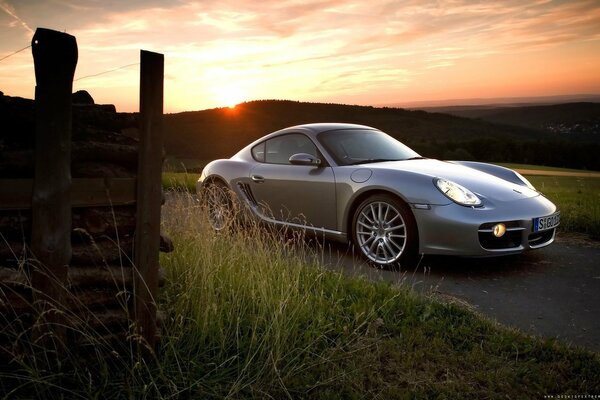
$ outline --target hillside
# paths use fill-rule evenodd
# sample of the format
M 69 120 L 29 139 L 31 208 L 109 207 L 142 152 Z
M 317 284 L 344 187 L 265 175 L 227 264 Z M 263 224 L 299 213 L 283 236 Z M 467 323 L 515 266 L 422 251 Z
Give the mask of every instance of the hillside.
M 395 108 L 295 102 L 291 101 L 266 100 L 243 103 L 233 109 L 223 108 L 164 115 L 166 153 L 169 158 L 204 160 L 229 157 L 252 141 L 270 132 L 293 125 L 317 122 L 343 122 L 363 124 L 379 128 L 407 144 L 424 156 L 434 158 L 522 163 L 582 169 L 600 170 L 600 134 L 573 133 L 566 134 L 558 129 L 550 129 L 551 124 L 578 124 L 582 126 L 581 121 L 591 121 L 587 126 L 598 127 L 600 120 L 598 110 L 600 103 L 576 103 L 569 105 L 502 108 L 487 108 L 455 107 L 443 110 L 460 115 Z M 0 141 L 0 169 L 4 163 L 3 148 L 13 141 L 24 141 L 35 129 L 33 100 L 4 96 L 0 91 L 0 126 L 4 127 Z M 114 114 L 103 128 L 116 132 L 127 126 L 129 135 L 135 136 L 136 114 L 116 113 L 113 105 L 96 105 L 91 108 Z M 74 136 L 91 134 L 79 122 L 78 114 L 87 109 L 85 104 L 74 107 Z
M 473 118 L 495 123 L 507 124 L 545 132 L 558 134 L 573 140 L 600 142 L 600 103 L 588 102 L 578 102 L 561 104 L 530 106 L 471 106 L 463 107 L 459 106 L 447 107 L 426 108 L 425 110 L 431 112 L 439 112 L 469 118 Z
M 528 128 L 509 126 L 445 114 L 406 110 L 395 108 L 377 108 L 373 107 L 269 100 L 244 103 L 232 109 L 224 108 L 165 115 L 165 121 L 167 154 L 180 157 L 207 159 L 230 156 L 245 145 L 267 133 L 286 127 L 300 124 L 318 122 L 343 122 L 363 124 L 378 128 L 419 150 L 431 150 L 440 143 L 465 143 L 483 139 L 517 142 L 541 140 L 554 136 L 541 133 Z

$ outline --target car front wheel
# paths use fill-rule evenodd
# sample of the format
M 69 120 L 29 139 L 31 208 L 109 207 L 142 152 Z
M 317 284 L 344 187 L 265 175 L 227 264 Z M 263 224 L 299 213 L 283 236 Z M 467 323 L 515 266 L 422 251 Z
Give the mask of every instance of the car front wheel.
M 384 194 L 377 194 L 366 199 L 357 208 L 353 218 L 353 243 L 369 261 L 379 267 L 388 268 L 397 266 L 408 267 L 415 263 L 418 243 L 416 224 L 413 216 L 408 206 L 398 199 L 390 195 Z

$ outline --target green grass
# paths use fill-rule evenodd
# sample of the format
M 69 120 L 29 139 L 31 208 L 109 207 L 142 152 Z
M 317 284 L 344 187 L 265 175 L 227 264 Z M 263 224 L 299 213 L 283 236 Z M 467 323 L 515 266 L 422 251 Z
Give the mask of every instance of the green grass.
M 561 224 L 559 230 L 569 232 L 579 232 L 588 234 L 596 238 L 600 238 L 600 178 L 577 177 L 537 176 L 528 176 L 527 179 L 539 190 L 543 193 L 558 206 L 561 211 Z
M 513 169 L 532 170 L 547 171 L 566 172 L 587 173 L 592 172 L 597 172 L 595 171 L 591 171 L 575 169 L 564 168 L 545 166 L 524 164 L 508 163 L 493 163 L 495 164 L 503 166 L 507 168 Z
M 199 174 L 202 170 L 206 164 L 207 164 L 212 160 L 206 160 L 190 158 L 179 158 L 170 156 L 166 158 L 164 162 L 163 167 L 165 171 L 174 172 L 193 172 Z
M 22 358 L 8 369 L 0 369 L 0 389 L 13 388 L 6 398 L 164 398 L 241 399 L 248 398 L 367 399 L 450 398 L 473 399 L 540 399 L 545 395 L 600 394 L 600 355 L 569 347 L 557 341 L 534 338 L 500 326 L 460 306 L 416 294 L 408 288 L 347 277 L 319 266 L 320 249 L 299 235 L 266 230 L 257 226 L 237 227 L 217 235 L 208 227 L 203 212 L 194 200 L 184 194 L 171 198 L 165 207 L 163 229 L 174 240 L 176 252 L 161 255 L 161 263 L 167 274 L 167 284 L 160 292 L 159 307 L 167 317 L 162 326 L 162 339 L 154 359 L 141 359 L 125 346 L 114 353 L 110 347 L 98 346 L 85 358 L 74 352 L 60 364 L 49 367 L 41 360 Z
M 457 305 L 439 302 L 433 297 L 422 297 L 405 288 L 382 283 L 376 284 L 357 278 L 348 278 L 320 267 L 318 246 L 309 246 L 302 237 L 263 230 L 255 226 L 215 235 L 208 228 L 200 210 L 193 202 L 183 200 L 167 217 L 164 226 L 177 244 L 177 252 L 162 257 L 161 264 L 167 269 L 169 286 L 163 291 L 162 308 L 170 311 L 165 332 L 171 340 L 162 347 L 161 357 L 171 362 L 161 367 L 177 374 L 169 374 L 168 387 L 178 388 L 185 396 L 205 398 L 288 398 L 342 399 L 351 398 L 541 398 L 544 394 L 597 393 L 600 389 L 600 357 L 591 353 L 569 348 L 557 341 L 536 339 L 502 327 Z
M 162 177 L 162 185 L 164 190 L 174 189 L 180 191 L 186 191 L 191 193 L 195 193 L 196 189 L 195 188 L 196 183 L 201 173 L 175 172 L 163 172 Z
M 600 239 L 600 178 L 582 175 L 590 171 L 519 164 L 501 164 L 509 168 L 529 170 L 542 170 L 552 172 L 570 172 L 581 173 L 581 176 L 545 176 L 527 175 L 526 170 L 524 173 L 529 181 L 539 190 L 557 205 L 561 211 L 561 225 L 559 230 L 565 232 L 575 232 L 587 234 L 596 239 Z

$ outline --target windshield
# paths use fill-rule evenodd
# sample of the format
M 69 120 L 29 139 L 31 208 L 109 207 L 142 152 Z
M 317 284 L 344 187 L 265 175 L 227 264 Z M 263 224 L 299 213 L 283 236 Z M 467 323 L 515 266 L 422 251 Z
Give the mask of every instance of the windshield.
M 342 130 L 328 131 L 319 134 L 318 139 L 334 159 L 338 165 L 352 165 L 372 162 L 395 161 L 420 158 L 419 154 L 390 136 L 378 130 L 364 129 L 346 129 Z

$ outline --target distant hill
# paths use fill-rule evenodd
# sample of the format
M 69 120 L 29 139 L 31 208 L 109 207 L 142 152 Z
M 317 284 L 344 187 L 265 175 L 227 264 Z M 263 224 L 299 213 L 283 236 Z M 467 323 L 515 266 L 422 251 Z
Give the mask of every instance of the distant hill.
M 367 125 L 381 129 L 410 146 L 425 157 L 442 159 L 511 162 L 595 170 L 600 171 L 600 134 L 597 130 L 600 120 L 600 103 L 576 103 L 547 106 L 497 107 L 448 107 L 432 109 L 428 111 L 396 108 L 299 102 L 278 100 L 244 102 L 233 109 L 223 108 L 164 115 L 164 141 L 167 154 L 177 166 L 180 159 L 208 160 L 230 157 L 241 148 L 266 134 L 288 126 L 319 122 L 343 122 Z M 74 107 L 73 120 L 73 136 L 92 140 L 99 127 L 113 133 L 126 129 L 126 135 L 136 137 L 138 121 L 136 113 L 116 113 L 114 105 L 94 105 L 91 96 L 80 93 L 74 96 L 74 103 L 85 102 Z M 26 142 L 32 145 L 35 126 L 34 100 L 5 96 L 0 90 L 0 125 L 4 131 L 0 137 L 0 170 L 5 161 L 3 152 L 10 144 Z M 93 123 L 82 123 L 82 114 L 94 119 Z
M 529 106 L 509 106 L 505 107 L 485 106 L 458 106 L 426 108 L 425 110 L 431 112 L 439 112 L 458 116 L 483 120 L 490 122 L 506 124 L 523 127 L 544 132 L 559 134 L 570 139 L 596 142 L 600 142 L 600 102 L 577 102 L 564 104 Z
M 230 157 L 241 148 L 267 133 L 293 125 L 318 122 L 343 122 L 363 124 L 379 128 L 402 141 L 424 156 L 432 158 L 525 163 L 532 164 L 595 170 L 600 170 L 600 135 L 584 133 L 565 133 L 559 129 L 551 129 L 552 124 L 579 124 L 587 118 L 595 118 L 597 107 L 596 103 L 577 103 L 569 105 L 480 109 L 470 107 L 451 110 L 454 114 L 395 108 L 313 103 L 273 100 L 245 102 L 232 109 L 224 108 L 165 115 L 165 145 L 168 156 L 176 158 L 207 160 Z
M 511 126 L 452 115 L 394 108 L 298 102 L 293 101 L 263 100 L 239 104 L 235 109 L 222 108 L 165 115 L 166 150 L 168 154 L 179 157 L 209 159 L 223 157 L 229 157 L 242 147 L 267 133 L 290 126 L 307 123 L 322 122 L 344 122 L 368 125 L 382 130 L 429 156 L 443 156 L 439 151 L 439 143 L 465 143 L 484 139 L 517 142 L 545 140 L 554 136 L 531 129 L 517 126 Z
M 377 106 L 397 107 L 411 109 L 425 109 L 449 107 L 478 107 L 482 108 L 489 107 L 527 106 L 548 105 L 583 102 L 592 102 L 596 103 L 600 102 L 600 94 L 591 94 L 578 94 L 545 96 L 511 97 L 450 99 L 442 100 L 437 100 L 381 104 Z

